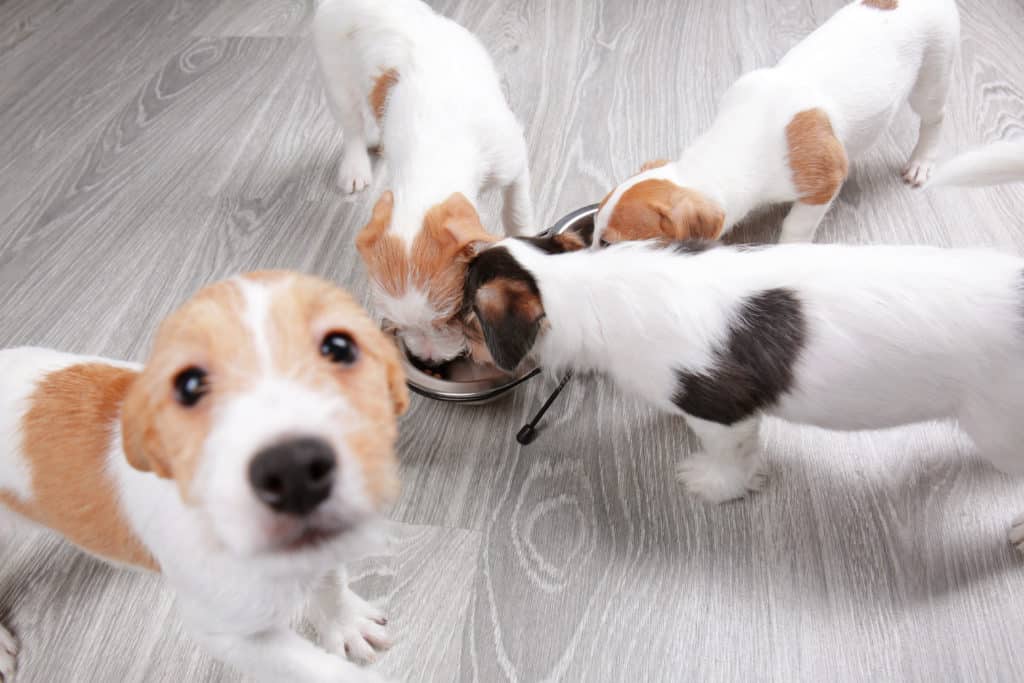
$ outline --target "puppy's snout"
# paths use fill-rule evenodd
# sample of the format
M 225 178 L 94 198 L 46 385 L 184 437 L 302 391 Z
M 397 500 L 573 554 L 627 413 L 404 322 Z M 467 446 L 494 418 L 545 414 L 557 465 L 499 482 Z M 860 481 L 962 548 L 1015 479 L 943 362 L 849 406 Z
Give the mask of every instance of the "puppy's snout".
M 259 451 L 250 463 L 249 476 L 251 484 L 258 498 L 274 511 L 286 514 L 301 516 L 309 514 L 329 497 L 334 482 L 337 465 L 336 455 L 332 447 L 321 439 L 304 437 L 281 442 Z

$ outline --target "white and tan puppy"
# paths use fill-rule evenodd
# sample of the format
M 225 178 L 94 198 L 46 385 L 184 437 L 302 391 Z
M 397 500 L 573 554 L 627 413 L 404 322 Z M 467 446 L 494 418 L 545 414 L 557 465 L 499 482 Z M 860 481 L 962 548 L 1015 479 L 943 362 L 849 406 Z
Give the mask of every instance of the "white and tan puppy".
M 420 0 L 327 0 L 318 10 L 314 26 L 315 43 L 327 92 L 343 129 L 344 143 L 337 181 L 346 192 L 360 191 L 372 181 L 367 147 L 379 147 L 386 162 L 391 190 L 378 200 L 372 219 L 358 237 L 357 246 L 373 280 L 376 311 L 395 329 L 409 352 L 432 365 L 466 353 L 468 341 L 459 316 L 465 264 L 476 245 L 494 240 L 482 227 L 476 208 L 479 193 L 490 185 L 504 189 L 503 223 L 506 234 L 522 234 L 533 226 L 527 153 L 522 128 L 506 102 L 498 75 L 488 52 L 468 30 L 434 12 Z
M 367 551 L 377 513 L 397 492 L 396 416 L 405 410 L 408 399 L 396 348 L 348 294 L 318 279 L 281 271 L 244 275 L 204 289 L 163 322 L 146 366 L 34 348 L 0 350 L 0 514 L 54 530 L 85 551 L 118 565 L 159 572 L 176 593 L 178 607 L 193 636 L 215 656 L 260 680 L 334 683 L 377 681 L 378 676 L 347 661 L 344 654 L 366 661 L 389 644 L 382 614 L 348 589 L 341 564 Z M 307 602 L 324 650 L 292 632 L 288 620 Z M 11 682 L 17 649 L 12 635 L 0 626 L 0 680 Z
M 625 390 L 664 410 L 684 416 L 702 442 L 703 450 L 680 461 L 679 477 L 691 492 L 715 503 L 737 498 L 763 485 L 758 433 L 763 415 L 833 430 L 881 429 L 923 421 L 955 421 L 974 441 L 981 455 L 1005 472 L 1024 473 L 1024 258 L 993 252 L 922 247 L 795 245 L 737 248 L 696 241 L 663 245 L 651 240 L 551 255 L 538 242 L 509 238 L 482 252 L 469 267 L 466 295 L 481 322 L 487 344 L 499 365 L 511 371 L 530 354 L 545 369 L 602 372 Z M 1024 550 L 1024 516 L 1011 529 L 1011 540 Z
M 741 77 L 724 95 L 716 120 L 675 162 L 651 161 L 643 172 L 618 186 L 605 198 L 595 223 L 595 244 L 650 238 L 718 239 L 753 209 L 770 202 L 795 202 L 782 226 L 782 242 L 810 241 L 847 177 L 849 159 L 863 153 L 886 131 L 901 105 L 907 101 L 920 118 L 919 139 L 902 173 L 907 182 L 917 186 L 926 181 L 936 156 L 953 62 L 959 42 L 959 16 L 954 0 L 855 0 L 788 52 L 774 68 L 756 70 Z

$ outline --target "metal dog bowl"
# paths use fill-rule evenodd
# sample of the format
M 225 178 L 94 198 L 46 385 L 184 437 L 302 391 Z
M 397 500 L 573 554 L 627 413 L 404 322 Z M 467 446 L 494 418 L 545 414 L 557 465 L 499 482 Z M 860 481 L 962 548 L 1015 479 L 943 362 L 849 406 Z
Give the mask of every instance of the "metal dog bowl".
M 402 360 L 409 388 L 415 393 L 435 400 L 472 405 L 483 404 L 495 400 L 540 373 L 540 369 L 527 364 L 520 368 L 516 375 L 510 375 L 496 368 L 479 364 L 467 358 L 457 359 L 440 367 L 435 375 L 423 368 L 411 358 L 399 341 Z M 582 231 L 592 227 L 598 205 L 592 205 L 571 212 L 537 237 L 547 237 L 569 231 Z

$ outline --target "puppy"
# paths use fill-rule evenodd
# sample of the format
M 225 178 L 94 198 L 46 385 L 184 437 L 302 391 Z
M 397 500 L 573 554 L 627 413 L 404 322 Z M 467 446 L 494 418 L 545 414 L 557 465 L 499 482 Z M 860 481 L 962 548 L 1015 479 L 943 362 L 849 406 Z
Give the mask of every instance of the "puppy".
M 1019 182 L 1024 181 L 1024 139 L 997 142 L 969 150 L 940 164 L 928 183 L 928 187 L 945 185 L 956 186 L 984 186 Z
M 466 262 L 477 247 L 495 240 L 483 227 L 475 207 L 479 193 L 489 185 L 504 189 L 503 223 L 507 235 L 524 234 L 533 219 L 527 152 L 521 127 L 505 100 L 498 75 L 487 51 L 471 33 L 418 0 L 328 0 L 318 10 L 314 26 L 315 43 L 327 92 L 345 134 L 338 183 L 348 193 L 367 187 L 372 177 L 366 147 L 380 146 L 389 168 L 391 189 L 378 200 L 372 218 L 358 236 L 356 245 L 372 278 L 376 310 L 396 332 L 409 352 L 430 366 L 466 353 L 469 342 L 458 314 Z
M 262 681 L 377 682 L 377 676 L 346 661 L 342 652 L 367 661 L 389 644 L 382 613 L 349 590 L 340 563 L 366 551 L 376 514 L 396 494 L 396 419 L 409 401 L 395 347 L 348 294 L 319 279 L 282 272 L 248 274 L 206 288 L 163 322 L 146 366 L 34 348 L 0 350 L 0 512 L 56 531 L 88 553 L 117 565 L 160 572 L 177 594 L 177 604 L 194 637 L 215 656 Z M 291 630 L 289 620 L 308 597 L 311 619 L 326 649 L 318 648 Z M 12 634 L 0 626 L 0 679 L 9 683 L 14 673 L 16 648 Z
M 482 252 L 469 267 L 465 295 L 479 317 L 487 344 L 497 364 L 511 371 L 531 353 L 546 370 L 603 371 L 620 387 L 664 410 L 683 415 L 703 444 L 703 452 L 682 460 L 677 474 L 691 492 L 711 502 L 724 502 L 760 488 L 763 478 L 757 441 L 762 415 L 834 430 L 868 430 L 933 420 L 955 420 L 974 440 L 982 455 L 1002 470 L 1024 474 L 1024 422 L 1024 259 L 992 252 L 914 247 L 790 245 L 743 249 L 694 241 L 663 245 L 653 242 L 624 243 L 603 249 L 550 255 L 523 240 L 507 239 Z M 1013 543 L 1024 547 L 1024 521 L 1021 517 L 1010 532 Z
M 953 61 L 959 41 L 959 17 L 954 0 L 855 0 L 787 53 L 775 68 L 755 70 L 743 76 L 724 94 L 716 120 L 675 162 L 651 161 L 640 174 L 619 185 L 604 200 L 596 221 L 597 243 L 662 237 L 670 239 L 718 239 L 754 208 L 770 202 L 795 202 L 782 226 L 782 242 L 810 241 L 848 175 L 848 158 L 861 154 L 882 135 L 905 100 L 920 117 L 919 139 L 902 174 L 907 183 L 919 185 L 927 180 L 938 145 Z

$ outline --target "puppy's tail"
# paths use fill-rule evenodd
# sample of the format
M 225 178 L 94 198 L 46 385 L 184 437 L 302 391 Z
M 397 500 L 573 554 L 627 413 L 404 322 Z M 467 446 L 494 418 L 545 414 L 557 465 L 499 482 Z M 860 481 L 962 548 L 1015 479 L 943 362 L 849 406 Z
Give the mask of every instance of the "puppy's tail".
M 969 150 L 939 165 L 932 175 L 927 186 L 985 186 L 1024 181 L 1024 139 L 998 142 Z

